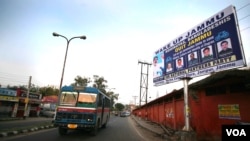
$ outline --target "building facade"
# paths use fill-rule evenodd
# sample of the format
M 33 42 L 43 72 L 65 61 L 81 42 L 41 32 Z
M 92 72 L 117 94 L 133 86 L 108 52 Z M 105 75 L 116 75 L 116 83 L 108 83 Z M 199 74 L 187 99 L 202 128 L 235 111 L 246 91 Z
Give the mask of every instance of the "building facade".
M 19 98 L 17 96 L 17 91 L 5 88 L 0 88 L 0 118 L 9 117 L 15 117 L 17 112 L 17 110 L 16 110 L 18 106 Z
M 189 118 L 191 129 L 196 132 L 197 138 L 199 140 L 209 140 L 214 141 L 221 140 L 221 129 L 222 125 L 227 124 L 238 124 L 239 122 L 250 123 L 250 115 L 248 110 L 250 109 L 250 70 L 231 70 L 216 73 L 200 81 L 195 83 L 188 86 L 189 92 L 188 90 L 189 109 L 188 109 L 190 117 Z M 133 114 L 140 117 L 163 125 L 176 131 L 183 130 L 185 125 L 184 112 L 184 103 L 183 88 L 172 92 L 150 102 L 134 110 L 133 109 Z
M 28 118 L 29 117 L 34 117 L 38 116 L 38 115 L 40 108 L 42 94 L 32 93 L 27 94 L 27 91 L 19 90 L 21 89 L 14 90 L 6 88 L 0 88 L 0 118 L 6 118 L 13 117 L 11 118 L 18 117 L 24 117 L 25 108 L 26 102 L 27 104 L 27 110 L 26 110 Z

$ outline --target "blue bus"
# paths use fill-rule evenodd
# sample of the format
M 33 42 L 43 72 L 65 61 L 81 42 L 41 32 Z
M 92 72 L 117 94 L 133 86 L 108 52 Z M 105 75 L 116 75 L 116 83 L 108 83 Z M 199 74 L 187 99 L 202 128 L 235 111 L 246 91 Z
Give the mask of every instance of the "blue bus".
M 56 114 L 54 118 L 54 124 L 57 128 L 58 126 L 58 131 L 60 135 L 66 135 L 69 129 L 70 130 L 84 130 L 89 131 L 92 135 L 96 135 L 98 133 L 98 129 L 102 127 L 105 128 L 109 120 L 110 116 L 110 111 L 111 101 L 109 97 L 102 92 L 96 88 L 92 87 L 86 87 L 78 88 L 71 86 L 64 86 L 61 90 L 61 94 L 59 102 L 59 104 L 57 107 Z

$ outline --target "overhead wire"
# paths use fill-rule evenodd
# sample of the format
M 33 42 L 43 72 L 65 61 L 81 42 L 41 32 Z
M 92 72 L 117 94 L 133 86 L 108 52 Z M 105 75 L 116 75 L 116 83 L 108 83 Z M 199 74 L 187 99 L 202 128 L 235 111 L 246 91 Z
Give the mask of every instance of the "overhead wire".
M 0 72 L 0 85 L 10 85 L 18 83 L 21 83 L 21 85 L 26 85 L 28 84 L 29 76 L 28 76 L 17 74 L 2 72 Z M 246 4 L 241 7 L 235 10 L 238 12 L 242 10 L 248 6 L 250 5 L 250 3 L 248 3 Z M 250 17 L 250 15 L 247 15 L 243 17 L 238 20 L 239 21 L 241 21 L 249 17 Z M 35 78 L 33 82 L 31 83 L 33 84 L 38 83 L 41 84 L 42 84 L 42 83 L 38 81 Z M 250 28 L 250 26 L 246 27 L 240 30 L 242 31 L 246 30 Z M 34 82 L 35 80 L 35 83 Z
M 248 3 L 244 5 L 235 11 L 237 11 L 237 13 L 241 10 L 242 10 L 248 6 L 250 6 L 250 3 Z M 249 17 L 250 17 L 249 13 L 248 15 L 245 16 L 237 20 L 239 21 L 239 22 Z M 242 29 L 240 29 L 240 31 L 244 31 L 250 28 L 250 26 L 246 27 Z
M 246 4 L 240 8 L 236 10 L 238 11 L 237 12 L 250 5 L 250 3 L 248 3 Z
M 1 87 L 14 86 L 27 86 L 29 82 L 29 76 L 19 74 L 9 73 L 4 72 L 0 72 L 0 83 Z

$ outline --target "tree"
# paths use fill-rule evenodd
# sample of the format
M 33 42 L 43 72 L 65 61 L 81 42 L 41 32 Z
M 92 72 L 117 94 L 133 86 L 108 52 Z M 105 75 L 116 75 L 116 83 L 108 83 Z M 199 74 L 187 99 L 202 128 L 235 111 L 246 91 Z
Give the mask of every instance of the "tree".
M 46 86 L 48 87 L 43 87 L 39 88 L 39 93 L 43 95 L 41 96 L 43 96 L 58 95 L 59 91 L 60 90 L 56 88 L 51 86 Z
M 116 102 L 114 101 L 119 99 L 118 98 L 119 94 L 117 92 L 116 95 L 113 91 L 109 91 L 105 94 L 110 97 L 111 101 L 111 107 L 113 111 L 113 104 Z
M 122 103 L 117 103 L 116 102 L 115 107 L 118 111 L 122 111 L 125 107 Z
M 111 98 L 111 106 L 112 104 L 111 108 L 113 108 L 113 104 L 116 102 L 113 100 L 118 100 L 119 93 L 118 95 L 118 93 L 116 94 L 112 91 L 106 91 L 106 90 L 108 87 L 107 83 L 108 81 L 103 77 L 99 77 L 98 75 L 94 75 L 93 77 L 94 81 L 92 82 L 94 82 L 93 87 L 97 88 L 105 94 Z
M 42 98 L 44 96 L 54 95 L 58 95 L 59 91 L 59 89 L 57 89 L 57 88 L 53 86 L 42 87 L 38 88 L 40 87 L 33 85 L 35 84 L 31 84 L 30 91 L 32 93 L 37 93 L 42 94 Z M 9 84 L 7 88 L 14 90 L 15 90 L 19 89 L 23 91 L 27 91 L 28 90 L 27 86 L 24 85 L 20 86 L 9 86 Z
M 34 85 L 36 84 L 31 84 L 30 88 L 30 92 L 39 93 L 39 86 Z
M 107 84 L 107 80 L 104 79 L 104 77 L 99 77 L 98 75 L 94 75 L 93 77 L 94 81 L 93 87 L 97 88 L 104 93 L 107 94 L 105 88 L 107 87 L 106 82 Z
M 78 75 L 74 80 L 76 81 L 70 85 L 73 86 L 82 86 L 86 87 L 88 84 L 89 83 L 91 82 L 91 79 L 86 77 L 82 77 Z
M 113 103 L 115 103 L 115 100 L 119 100 L 118 99 L 119 94 L 116 94 L 112 91 L 106 91 L 106 90 L 108 87 L 107 83 L 108 81 L 103 77 L 101 77 L 97 75 L 93 75 L 93 79 L 91 80 L 90 78 L 86 77 L 82 77 L 78 75 L 74 80 L 76 81 L 70 85 L 73 86 L 82 86 L 87 87 L 90 82 L 94 82 L 93 83 L 92 87 L 94 87 L 98 89 L 111 98 L 111 104 L 113 109 Z
M 27 85 L 13 86 L 8 85 L 7 88 L 10 89 L 15 90 L 19 89 L 25 91 L 29 90 L 28 89 L 28 86 Z M 30 92 L 37 93 L 39 93 L 39 87 L 34 85 L 35 84 L 31 84 L 30 87 Z

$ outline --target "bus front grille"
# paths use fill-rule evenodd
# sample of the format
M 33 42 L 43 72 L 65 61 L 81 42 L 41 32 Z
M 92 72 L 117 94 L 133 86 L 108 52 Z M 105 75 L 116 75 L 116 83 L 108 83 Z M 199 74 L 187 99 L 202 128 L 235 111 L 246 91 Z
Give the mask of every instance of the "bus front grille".
M 66 121 L 71 122 L 79 122 L 83 121 L 90 122 L 94 120 L 94 116 L 93 114 L 81 113 L 63 113 L 59 112 L 61 113 L 58 112 L 56 115 L 56 121 L 68 120 Z

